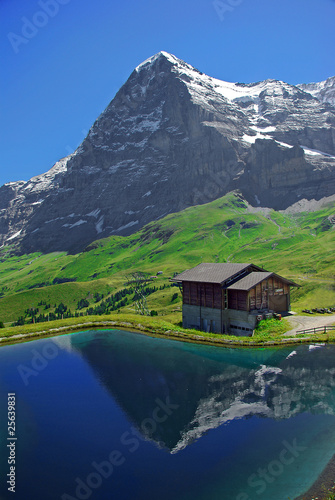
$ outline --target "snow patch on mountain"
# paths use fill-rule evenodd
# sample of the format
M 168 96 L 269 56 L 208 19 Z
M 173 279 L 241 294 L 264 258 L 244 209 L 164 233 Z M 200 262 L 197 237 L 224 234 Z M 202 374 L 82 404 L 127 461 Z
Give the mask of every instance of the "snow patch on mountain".
M 103 231 L 104 217 L 105 216 L 102 216 L 95 225 L 95 227 L 97 234 L 99 234 Z
M 297 87 L 306 92 L 310 94 L 322 102 L 326 102 L 335 107 L 335 76 L 333 76 L 324 81 L 304 84 L 298 84 Z
M 112 232 L 117 232 L 124 231 L 124 230 L 129 228 L 131 227 L 139 224 L 139 222 L 137 219 L 136 221 L 132 221 L 125 225 L 121 226 Z
M 184 66 L 188 66 L 190 69 L 194 69 L 193 67 L 183 61 L 179 59 L 175 56 L 169 53 L 164 51 L 161 51 L 147 59 L 137 66 L 135 69 L 136 72 L 139 72 L 144 69 L 148 69 L 159 59 L 163 57 L 171 63 L 171 64 L 176 65 L 180 67 Z
M 266 135 L 259 133 L 255 134 L 257 135 L 252 136 L 245 134 L 243 135 L 242 139 L 246 142 L 251 143 L 249 144 L 254 144 L 257 139 L 271 139 L 273 138 Z
M 87 221 L 85 220 L 80 219 L 80 220 L 73 224 L 63 224 L 63 228 L 64 227 L 71 229 L 73 228 L 81 225 L 87 223 Z
M 85 215 L 90 216 L 97 218 L 101 211 L 100 209 L 96 209 L 92 211 L 89 213 Z
M 301 146 L 306 154 L 308 154 L 314 156 L 324 156 L 335 159 L 335 156 L 333 156 L 327 153 L 317 150 L 308 148 L 304 146 Z
M 262 134 L 264 134 L 276 131 L 276 127 L 272 126 L 265 127 L 263 128 L 255 126 L 253 126 L 249 127 L 253 130 Z
M 22 229 L 20 230 L 8 238 L 7 237 L 7 241 L 10 241 L 18 237 L 18 235 L 19 237 L 22 231 Z
M 27 182 L 23 188 L 23 192 L 27 191 L 31 193 L 38 193 L 47 190 L 54 182 L 57 175 L 64 174 L 67 170 L 67 165 L 69 161 L 75 154 L 74 153 L 64 158 L 55 163 L 55 164 L 50 170 L 43 174 L 33 177 Z
M 286 148 L 289 148 L 290 149 L 294 147 L 294 146 L 288 144 L 280 141 L 276 141 L 276 143 Z
M 86 165 L 81 168 L 82 172 L 88 175 L 92 175 L 100 173 L 101 169 L 101 168 L 93 166 Z

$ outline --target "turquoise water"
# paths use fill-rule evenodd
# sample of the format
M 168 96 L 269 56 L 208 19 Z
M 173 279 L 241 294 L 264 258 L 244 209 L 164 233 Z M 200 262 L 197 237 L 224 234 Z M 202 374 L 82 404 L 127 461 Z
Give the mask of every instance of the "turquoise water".
M 112 330 L 84 332 L 0 348 L 1 379 L 0 384 L 0 498 L 20 500 L 72 499 L 141 500 L 171 499 L 180 500 L 292 500 L 311 486 L 335 452 L 335 346 L 308 347 L 290 348 L 267 350 L 236 350 L 158 339 L 124 331 Z M 8 471 L 7 392 L 16 393 L 16 496 L 7 490 L 6 475 Z

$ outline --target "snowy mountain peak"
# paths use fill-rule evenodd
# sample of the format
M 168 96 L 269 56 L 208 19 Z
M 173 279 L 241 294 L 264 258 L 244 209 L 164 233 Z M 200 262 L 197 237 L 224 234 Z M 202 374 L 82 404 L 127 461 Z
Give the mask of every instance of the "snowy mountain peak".
M 311 94 L 312 96 L 316 98 L 322 102 L 331 104 L 331 105 L 335 106 L 335 76 L 329 78 L 324 81 L 305 84 L 300 84 L 296 86 L 306 92 Z
M 202 75 L 205 77 L 207 76 L 205 75 L 191 65 L 180 59 L 174 55 L 164 51 L 161 51 L 153 56 L 147 59 L 135 68 L 135 73 L 142 73 L 142 69 L 150 72 L 155 69 L 160 72 L 165 70 L 165 69 L 169 68 L 169 71 L 180 74 L 186 74 L 194 78 L 198 75 Z M 163 63 L 169 63 L 166 65 Z
M 138 65 L 111 102 L 91 127 L 88 135 L 73 154 L 60 160 L 49 171 L 26 182 L 8 183 L 0 188 L 0 244 L 16 245 L 26 252 L 63 250 L 80 251 L 97 238 L 130 234 L 150 222 L 188 207 L 212 201 L 237 188 L 250 203 L 282 210 L 301 199 L 318 199 L 335 194 L 335 109 L 321 101 L 333 92 L 334 78 L 315 87 L 301 88 L 274 79 L 253 83 L 231 83 L 210 77 L 168 52 L 161 51 Z
M 136 69 L 136 73 L 140 73 L 145 70 L 151 74 L 154 68 L 159 73 L 163 74 L 165 68 L 161 62 L 167 61 L 170 64 L 168 72 L 172 72 L 187 86 L 188 90 L 194 101 L 200 103 L 206 101 L 211 96 L 216 99 L 223 97 L 232 103 L 240 104 L 244 102 L 257 102 L 261 93 L 265 92 L 272 97 L 285 97 L 299 92 L 298 88 L 281 81 L 272 79 L 249 84 L 228 82 L 208 76 L 184 61 L 169 53 L 162 51 L 142 62 Z
M 325 80 L 320 82 L 315 82 L 299 84 L 298 83 L 297 87 L 303 87 L 307 88 L 311 91 L 315 91 L 334 86 L 335 82 L 335 76 L 332 76 Z
M 155 62 L 159 60 L 164 59 L 168 61 L 173 64 L 177 64 L 181 62 L 183 62 L 182 61 L 172 54 L 169 53 L 164 51 L 161 51 L 156 54 L 150 57 L 137 66 L 134 70 L 138 72 L 145 68 L 146 69 L 147 69 L 152 66 Z

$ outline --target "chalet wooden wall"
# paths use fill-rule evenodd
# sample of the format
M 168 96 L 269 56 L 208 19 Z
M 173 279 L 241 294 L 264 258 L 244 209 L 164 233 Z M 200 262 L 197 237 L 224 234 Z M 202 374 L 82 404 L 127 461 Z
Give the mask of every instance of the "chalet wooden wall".
M 230 309 L 246 311 L 248 310 L 248 293 L 247 291 L 235 290 L 229 290 L 228 293 L 228 308 Z
M 222 293 L 220 285 L 207 283 L 187 282 L 183 282 L 183 303 L 186 304 L 212 308 L 221 309 L 221 295 Z
M 228 308 L 231 309 L 245 311 L 251 311 L 257 309 L 267 309 L 269 306 L 269 296 L 289 295 L 290 290 L 289 286 L 279 278 L 272 276 L 252 288 L 249 292 L 242 290 L 227 290 L 228 296 Z M 183 304 L 192 305 L 217 309 L 225 309 L 224 298 L 226 291 L 221 289 L 221 286 L 217 284 L 193 282 L 183 282 Z
M 288 295 L 290 291 L 290 286 L 280 279 L 276 277 L 271 277 L 257 285 L 249 291 L 248 299 L 250 311 L 257 309 L 264 309 L 269 308 L 269 297 L 271 296 Z
M 290 289 L 288 285 L 279 278 L 275 277 L 271 277 L 267 280 L 268 282 L 269 295 L 281 295 L 289 293 Z
M 249 298 L 249 310 L 260 309 L 264 308 L 264 309 L 268 307 L 268 289 L 266 280 L 261 283 L 260 283 L 250 290 L 248 294 Z

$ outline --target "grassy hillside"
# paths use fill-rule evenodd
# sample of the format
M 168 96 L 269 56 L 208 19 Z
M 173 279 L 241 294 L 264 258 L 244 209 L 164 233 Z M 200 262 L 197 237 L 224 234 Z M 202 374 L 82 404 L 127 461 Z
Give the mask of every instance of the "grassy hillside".
M 38 306 L 42 301 L 50 305 L 49 311 L 54 311 L 56 305 L 62 302 L 74 313 L 79 299 L 87 299 L 91 306 L 96 304 L 95 293 L 104 294 L 104 299 L 125 287 L 127 273 L 140 270 L 155 276 L 159 270 L 164 273 L 152 281 L 157 289 L 169 284 L 168 277 L 203 262 L 251 262 L 295 280 L 304 286 L 293 292 L 294 307 L 298 308 L 335 305 L 334 273 L 334 253 L 335 231 L 332 223 L 335 210 L 334 203 L 316 212 L 295 214 L 286 214 L 273 211 L 258 212 L 249 208 L 244 200 L 237 194 L 231 193 L 209 204 L 193 207 L 151 223 L 129 237 L 115 236 L 94 242 L 82 253 L 70 256 L 65 253 L 37 254 L 18 256 L 11 255 L 11 249 L 7 247 L 0 248 L 0 320 L 6 323 L 14 321 L 29 308 L 38 308 L 41 314 L 45 306 Z M 160 314 L 169 315 L 175 321 L 180 320 L 180 295 L 172 301 L 176 288 L 164 288 L 148 296 L 148 306 Z M 134 312 L 130 296 L 128 305 L 121 308 L 128 312 Z

